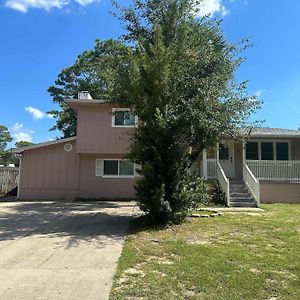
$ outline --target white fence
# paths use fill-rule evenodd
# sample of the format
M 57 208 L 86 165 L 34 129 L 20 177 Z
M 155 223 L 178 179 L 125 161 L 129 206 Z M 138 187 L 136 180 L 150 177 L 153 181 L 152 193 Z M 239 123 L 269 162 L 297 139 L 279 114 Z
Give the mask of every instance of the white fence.
M 0 195 L 5 195 L 16 187 L 18 186 L 18 182 L 19 168 L 11 167 L 0 167 Z
M 300 182 L 300 161 L 267 161 L 247 160 L 246 162 L 255 177 L 260 180 L 284 181 L 296 182 Z
M 230 193 L 229 180 L 226 176 L 224 171 L 221 166 L 219 162 L 217 162 L 217 171 L 216 169 L 217 177 L 218 181 L 222 190 L 225 194 L 226 199 L 228 208 L 230 205 Z
M 243 165 L 243 180 L 246 185 L 248 189 L 256 200 L 257 206 L 260 206 L 260 185 L 258 179 L 256 178 L 255 177 L 245 162 Z

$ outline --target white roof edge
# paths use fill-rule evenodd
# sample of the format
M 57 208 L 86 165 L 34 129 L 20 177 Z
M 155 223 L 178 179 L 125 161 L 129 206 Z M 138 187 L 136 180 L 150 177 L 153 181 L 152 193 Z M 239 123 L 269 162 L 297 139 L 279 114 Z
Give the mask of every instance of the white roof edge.
M 12 152 L 15 153 L 21 153 L 25 151 L 37 148 L 45 147 L 48 146 L 61 143 L 72 141 L 77 139 L 77 136 L 73 137 L 72 137 L 61 139 L 48 142 L 45 142 L 28 146 L 20 148 L 13 149 Z
M 272 133 L 274 134 L 268 133 L 270 134 L 265 133 L 267 134 L 250 134 L 250 138 L 300 138 L 300 134 L 276 134 Z
M 89 99 L 83 100 L 85 99 L 64 99 L 64 102 L 67 103 L 75 103 L 92 104 L 112 104 L 114 103 L 104 100 L 100 100 L 92 99 L 94 100 Z

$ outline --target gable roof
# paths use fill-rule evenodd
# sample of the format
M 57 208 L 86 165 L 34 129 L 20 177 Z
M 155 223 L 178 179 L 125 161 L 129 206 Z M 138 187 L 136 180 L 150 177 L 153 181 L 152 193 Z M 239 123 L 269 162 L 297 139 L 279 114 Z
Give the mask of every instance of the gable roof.
M 18 154 L 24 152 L 24 151 L 33 149 L 38 148 L 44 147 L 61 143 L 68 142 L 72 141 L 77 139 L 76 135 L 75 137 L 66 138 L 52 141 L 46 142 L 41 143 L 28 146 L 23 147 L 21 148 L 17 148 L 12 150 L 12 153 Z
M 251 132 L 251 137 L 290 137 L 300 137 L 300 130 L 296 130 L 277 128 L 264 127 L 260 127 L 255 129 Z

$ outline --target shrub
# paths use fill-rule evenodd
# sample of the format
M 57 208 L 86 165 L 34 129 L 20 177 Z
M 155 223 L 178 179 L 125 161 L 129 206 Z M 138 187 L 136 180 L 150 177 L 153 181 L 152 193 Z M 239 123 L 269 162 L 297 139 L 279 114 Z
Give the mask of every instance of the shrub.
M 208 187 L 204 181 L 204 180 L 194 175 L 187 179 L 182 188 L 180 197 L 184 199 L 186 203 L 189 203 L 189 209 L 195 209 L 199 207 L 199 205 L 204 204 L 209 204 L 210 200 L 210 198 L 208 192 Z
M 224 205 L 226 204 L 226 200 L 225 195 L 220 186 L 219 182 L 216 180 L 213 185 L 213 191 L 212 195 L 211 200 L 213 204 Z

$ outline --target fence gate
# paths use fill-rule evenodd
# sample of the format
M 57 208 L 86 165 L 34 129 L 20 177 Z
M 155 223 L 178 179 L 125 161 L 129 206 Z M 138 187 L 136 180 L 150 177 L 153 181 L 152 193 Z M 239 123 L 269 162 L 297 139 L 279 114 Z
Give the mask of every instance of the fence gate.
M 0 167 L 0 196 L 2 196 L 6 194 L 18 186 L 18 180 L 19 172 L 19 168 L 15 167 Z

